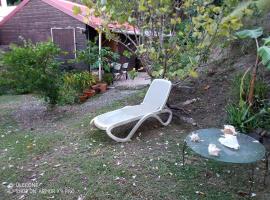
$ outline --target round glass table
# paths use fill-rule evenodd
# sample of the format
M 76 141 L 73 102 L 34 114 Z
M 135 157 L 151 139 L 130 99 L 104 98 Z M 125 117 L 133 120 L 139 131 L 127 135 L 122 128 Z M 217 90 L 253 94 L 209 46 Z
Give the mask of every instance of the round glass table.
M 183 165 L 185 165 L 185 152 L 186 148 L 190 148 L 197 154 L 205 158 L 214 160 L 222 162 L 238 164 L 252 164 L 253 166 L 259 161 L 265 158 L 265 168 L 264 185 L 265 183 L 266 177 L 268 173 L 268 155 L 264 146 L 260 142 L 249 136 L 245 134 L 237 133 L 237 139 L 241 149 L 235 150 L 227 147 L 221 144 L 218 140 L 224 134 L 220 129 L 214 128 L 209 129 L 202 129 L 194 131 L 187 136 L 184 143 L 182 152 L 183 160 Z M 208 144 L 214 144 L 221 150 L 219 156 L 215 156 L 209 155 L 208 150 Z M 193 142 L 190 137 L 193 132 L 199 135 L 200 141 L 198 142 Z M 253 182 L 254 169 L 255 167 L 252 168 L 251 182 Z
M 203 129 L 195 131 L 189 134 L 185 139 L 186 145 L 198 154 L 206 158 L 207 158 L 223 162 L 234 163 L 240 163 L 238 164 L 247 163 L 253 163 L 258 161 L 264 158 L 266 151 L 264 146 L 256 140 L 248 135 L 239 133 L 237 136 L 237 139 L 240 146 L 240 150 L 235 150 L 227 147 L 221 144 L 218 140 L 223 134 L 223 133 L 220 129 L 212 128 L 210 129 Z M 219 156 L 213 156 L 209 155 L 208 150 L 208 144 L 216 144 L 217 148 L 221 149 Z M 192 133 L 197 133 L 200 138 L 201 142 L 193 142 L 190 137 Z

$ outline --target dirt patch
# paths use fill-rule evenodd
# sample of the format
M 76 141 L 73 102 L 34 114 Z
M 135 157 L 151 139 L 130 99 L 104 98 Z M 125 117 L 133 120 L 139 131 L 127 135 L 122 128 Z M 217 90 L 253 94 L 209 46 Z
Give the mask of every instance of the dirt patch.
M 66 121 L 63 119 L 70 119 L 75 120 L 80 118 L 96 110 L 119 100 L 119 101 L 127 97 L 132 94 L 136 93 L 136 90 L 124 90 L 110 89 L 105 93 L 90 99 L 83 104 L 78 105 L 62 106 L 58 106 L 50 111 L 46 104 L 42 101 L 30 96 L 26 96 L 21 104 L 17 108 L 13 113 L 14 118 L 20 125 L 23 129 L 30 130 L 48 131 L 65 129 L 66 125 Z
M 197 127 L 199 128 L 222 127 L 226 122 L 226 105 L 231 102 L 232 94 L 232 83 L 235 76 L 240 72 L 242 72 L 254 62 L 254 56 L 245 56 L 238 59 L 235 64 L 232 60 L 228 60 L 221 63 L 211 64 L 211 65 L 201 69 L 201 74 L 199 78 L 190 80 L 185 83 L 188 87 L 174 87 L 169 100 L 169 104 L 178 104 L 185 101 L 195 99 L 197 100 L 192 103 L 183 107 L 185 112 L 180 112 L 181 115 L 191 118 L 197 123 Z

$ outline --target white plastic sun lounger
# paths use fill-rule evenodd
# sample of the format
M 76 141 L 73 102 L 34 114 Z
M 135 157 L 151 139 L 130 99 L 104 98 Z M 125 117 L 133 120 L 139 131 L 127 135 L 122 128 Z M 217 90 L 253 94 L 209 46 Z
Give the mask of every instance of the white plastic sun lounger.
M 109 137 L 118 142 L 126 142 L 131 140 L 131 138 L 144 121 L 152 117 L 157 119 L 162 125 L 166 126 L 170 123 L 172 118 L 172 113 L 170 109 L 165 108 L 165 106 L 171 90 L 171 82 L 163 79 L 155 79 L 151 84 L 148 90 L 142 103 L 138 105 L 132 106 L 127 106 L 120 109 L 105 113 L 98 116 L 93 119 L 90 123 L 95 125 L 98 129 L 105 130 Z M 115 128 L 122 125 L 127 124 L 134 121 L 138 121 L 132 129 L 126 138 L 120 138 L 113 135 L 111 131 Z M 168 113 L 169 115 L 168 119 L 164 122 L 158 115 L 163 113 Z

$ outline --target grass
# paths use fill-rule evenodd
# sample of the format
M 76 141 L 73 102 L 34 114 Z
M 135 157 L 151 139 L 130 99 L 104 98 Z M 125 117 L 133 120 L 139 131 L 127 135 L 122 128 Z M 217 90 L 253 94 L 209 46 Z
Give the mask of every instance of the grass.
M 130 97 L 103 107 L 92 113 L 83 115 L 75 119 L 66 114 L 56 119 L 55 123 L 61 122 L 68 125 L 63 129 L 54 128 L 46 131 L 38 130 L 29 131 L 22 128 L 14 117 L 14 109 L 24 101 L 24 96 L 0 96 L 0 112 L 0 136 L 4 135 L 0 140 L 0 183 L 8 182 L 0 187 L 1 199 L 57 199 L 77 199 L 81 196 L 85 199 L 215 199 L 245 199 L 238 195 L 238 191 L 247 191 L 248 168 L 244 166 L 230 165 L 223 165 L 219 163 L 205 160 L 188 151 L 187 165 L 182 166 L 181 153 L 183 140 L 191 129 L 175 123 L 167 127 L 161 127 L 154 123 L 149 123 L 142 127 L 134 138 L 132 142 L 122 144 L 116 143 L 109 139 L 104 132 L 96 129 L 90 129 L 89 124 L 91 118 L 98 114 L 118 108 L 124 105 L 137 103 L 142 99 L 145 91 L 142 91 Z M 15 184 L 14 189 L 18 189 L 15 183 L 38 183 L 39 187 L 32 187 L 28 194 L 18 193 L 9 195 L 7 185 L 11 183 Z M 258 184 L 255 188 L 256 193 L 267 194 L 263 188 Z M 257 169 L 255 177 L 260 178 L 261 172 Z

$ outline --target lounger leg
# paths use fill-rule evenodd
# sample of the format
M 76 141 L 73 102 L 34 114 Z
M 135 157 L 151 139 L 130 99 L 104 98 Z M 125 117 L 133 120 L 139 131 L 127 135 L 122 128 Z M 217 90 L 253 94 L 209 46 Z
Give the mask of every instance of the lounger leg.
M 150 115 L 147 115 L 140 119 L 132 129 L 126 138 L 120 138 L 115 136 L 111 133 L 112 129 L 118 126 L 119 125 L 115 125 L 107 128 L 106 132 L 108 135 L 110 137 L 117 142 L 124 142 L 131 141 L 131 138 L 137 130 L 145 120 L 151 117 L 153 117 L 153 114 L 148 114 Z
M 163 122 L 163 121 L 157 114 L 153 116 L 163 125 L 166 126 L 171 122 L 172 118 L 172 111 L 168 109 L 165 109 L 163 110 L 158 114 L 167 113 L 169 114 L 168 120 L 165 122 Z
M 166 109 L 161 111 L 160 112 L 155 114 L 151 114 L 147 115 L 140 119 L 132 129 L 126 138 L 120 138 L 113 135 L 111 131 L 113 131 L 111 130 L 119 125 L 115 125 L 107 128 L 106 132 L 108 135 L 110 137 L 117 142 L 125 142 L 130 141 L 132 137 L 137 130 L 145 120 L 151 117 L 153 117 L 157 119 L 162 125 L 166 126 L 171 122 L 172 118 L 172 112 L 170 110 Z M 165 122 L 163 122 L 161 118 L 157 115 L 163 113 L 168 113 L 169 115 L 169 117 L 167 121 Z

